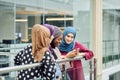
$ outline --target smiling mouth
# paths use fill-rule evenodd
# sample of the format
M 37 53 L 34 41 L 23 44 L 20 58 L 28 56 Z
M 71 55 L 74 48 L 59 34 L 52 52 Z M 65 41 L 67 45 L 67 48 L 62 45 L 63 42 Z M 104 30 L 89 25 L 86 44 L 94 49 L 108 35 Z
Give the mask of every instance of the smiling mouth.
M 72 41 L 66 41 L 70 43 Z

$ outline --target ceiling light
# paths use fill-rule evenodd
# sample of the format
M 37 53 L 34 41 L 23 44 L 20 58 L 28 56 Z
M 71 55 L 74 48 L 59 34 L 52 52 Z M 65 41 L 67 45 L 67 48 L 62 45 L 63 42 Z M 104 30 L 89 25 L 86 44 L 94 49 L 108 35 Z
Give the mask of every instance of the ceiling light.
M 16 22 L 27 22 L 29 20 L 25 19 L 16 19 Z
M 59 21 L 70 20 L 74 20 L 74 18 L 46 18 L 46 21 Z

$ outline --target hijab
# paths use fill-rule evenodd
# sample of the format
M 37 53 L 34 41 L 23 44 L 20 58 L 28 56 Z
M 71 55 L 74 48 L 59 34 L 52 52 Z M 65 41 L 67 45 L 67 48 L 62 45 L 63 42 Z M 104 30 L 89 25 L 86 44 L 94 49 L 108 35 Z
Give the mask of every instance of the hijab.
M 62 32 L 58 27 L 54 26 L 54 33 L 53 34 L 54 38 L 50 44 L 52 48 L 55 48 L 54 41 L 54 40 L 60 36 L 61 34 L 62 36 Z
M 51 36 L 54 32 L 54 26 L 49 24 L 43 24 L 43 26 L 44 26 L 50 30 L 50 34 Z
M 74 41 L 69 44 L 68 45 L 65 41 L 65 36 L 67 36 L 67 34 L 72 33 L 74 36 L 74 40 L 76 36 L 76 32 L 75 28 L 71 27 L 66 27 L 63 33 L 63 38 L 61 43 L 59 47 L 60 52 L 61 51 L 68 52 L 73 50 L 74 48 L 75 42 Z
M 50 42 L 50 33 L 49 29 L 41 25 L 37 24 L 33 26 L 32 31 L 32 54 L 35 59 L 40 62 L 42 59 L 46 51 L 49 50 Z
M 51 37 L 55 31 L 54 26 L 49 24 L 43 24 L 43 26 L 49 29 L 50 33 Z M 52 54 L 53 52 L 51 45 L 50 45 L 49 49 L 51 52 Z

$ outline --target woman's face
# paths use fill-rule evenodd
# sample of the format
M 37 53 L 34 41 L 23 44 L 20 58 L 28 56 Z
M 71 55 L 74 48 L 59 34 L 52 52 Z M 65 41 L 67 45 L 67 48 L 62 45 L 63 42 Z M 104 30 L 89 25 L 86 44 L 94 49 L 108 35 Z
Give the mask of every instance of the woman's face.
M 70 33 L 66 35 L 65 38 L 65 42 L 68 44 L 72 43 L 74 39 L 74 35 L 71 33 Z
M 54 46 L 57 47 L 59 46 L 62 41 L 62 37 L 64 36 L 60 35 L 59 37 L 55 38 L 53 42 L 54 42 Z

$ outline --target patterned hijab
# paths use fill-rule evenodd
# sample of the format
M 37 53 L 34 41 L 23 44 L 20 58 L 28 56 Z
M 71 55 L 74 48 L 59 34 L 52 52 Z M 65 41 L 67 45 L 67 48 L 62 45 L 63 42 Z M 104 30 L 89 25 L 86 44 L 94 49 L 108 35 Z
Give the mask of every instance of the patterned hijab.
M 74 43 L 75 45 L 74 41 L 69 44 L 68 45 L 65 41 L 65 36 L 70 33 L 72 33 L 74 36 L 74 40 L 76 36 L 76 32 L 75 28 L 71 27 L 66 27 L 66 28 L 63 33 L 63 38 L 61 43 L 59 47 L 60 52 L 61 51 L 68 52 L 74 49 Z
M 50 42 L 50 33 L 49 29 L 41 25 L 37 24 L 33 26 L 32 31 L 32 54 L 35 59 L 40 62 L 42 59 L 44 55 L 46 50 L 49 50 Z

